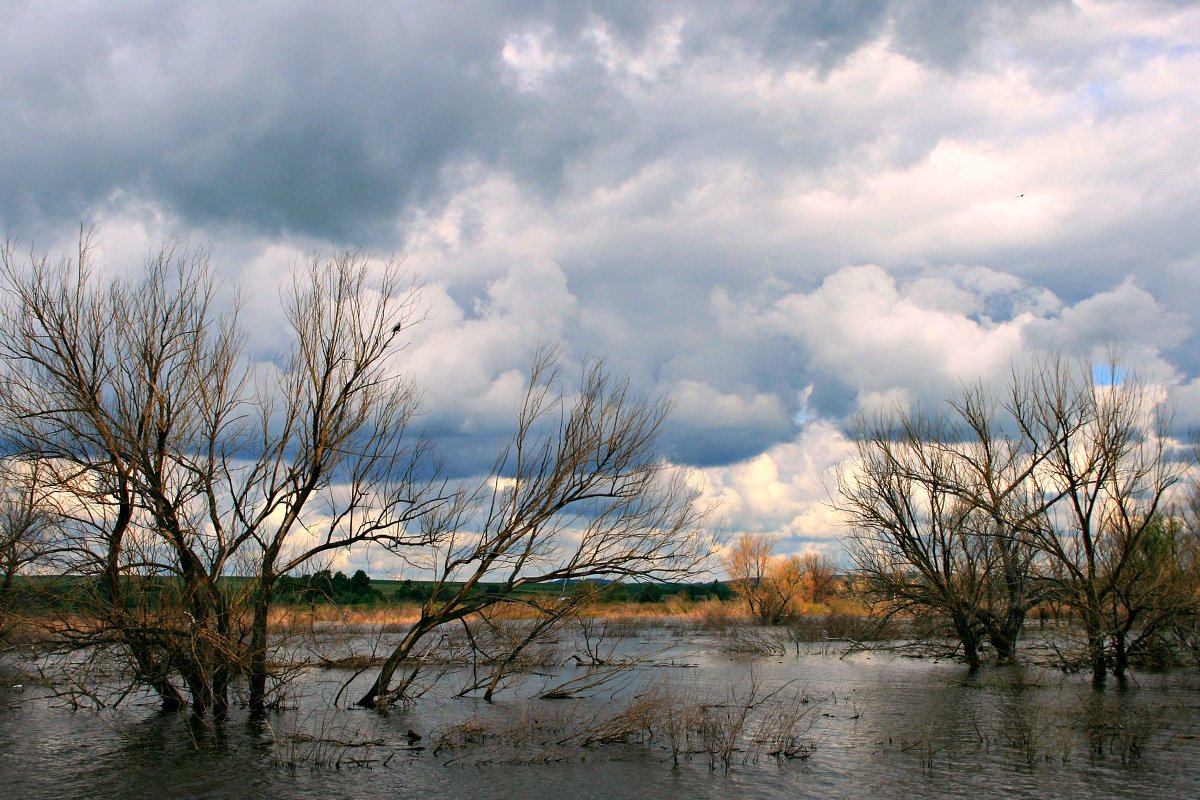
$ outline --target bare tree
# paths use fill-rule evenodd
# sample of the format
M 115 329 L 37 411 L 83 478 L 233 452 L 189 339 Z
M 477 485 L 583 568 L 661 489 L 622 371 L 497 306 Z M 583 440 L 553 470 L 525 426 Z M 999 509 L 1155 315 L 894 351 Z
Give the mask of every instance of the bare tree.
M 276 368 L 277 381 L 250 382 L 236 312 L 217 313 L 215 285 L 205 252 L 166 247 L 151 256 L 140 282 L 101 278 L 90 263 L 90 240 L 83 236 L 77 256 L 57 263 L 34 256 L 24 268 L 7 246 L 2 255 L 8 302 L 0 319 L 1 391 L 9 450 L 39 464 L 73 540 L 71 570 L 98 578 L 88 626 L 75 630 L 77 644 L 123 648 L 135 664 L 134 679 L 156 689 L 169 709 L 187 702 L 172 680 L 180 675 L 195 708 L 225 707 L 231 679 L 248 674 L 252 706 L 265 705 L 268 679 L 267 620 L 277 577 L 334 548 L 370 541 L 398 548 L 427 539 L 409 526 L 431 502 L 432 471 L 424 469 L 427 447 L 407 427 L 416 409 L 416 391 L 392 373 L 388 355 L 413 317 L 413 294 L 393 262 L 373 284 L 365 257 L 351 252 L 316 259 L 297 278 L 287 311 L 295 348 Z M 240 594 L 223 578 L 240 570 L 249 578 Z
M 898 413 L 860 428 L 858 466 L 841 474 L 838 503 L 856 530 L 850 542 L 860 586 L 893 609 L 929 610 L 949 620 L 971 666 L 979 664 L 978 645 L 987 639 L 1002 661 L 1013 658 L 1027 611 L 1047 597 L 1067 606 L 1079 617 L 1087 639 L 1088 660 L 1097 683 L 1104 680 L 1110 660 L 1118 676 L 1126 671 L 1131 640 L 1138 644 L 1167 618 L 1179 609 L 1182 596 L 1167 589 L 1181 582 L 1170 577 L 1177 550 L 1169 521 L 1168 493 L 1179 476 L 1179 462 L 1168 453 L 1167 416 L 1142 383 L 1115 364 L 1106 367 L 1111 383 L 1096 382 L 1090 364 L 1074 365 L 1050 355 L 1024 373 L 1015 373 L 1000 401 L 982 387 L 969 388 L 951 404 L 952 416 Z
M 537 357 L 518 413 L 517 430 L 483 486 L 422 519 L 435 538 L 432 553 L 435 585 L 417 620 L 398 644 L 359 703 L 368 707 L 382 707 L 404 695 L 416 671 L 393 686 L 394 675 L 427 633 L 516 598 L 521 589 L 531 584 L 629 576 L 681 577 L 693 574 L 709 555 L 710 543 L 700 527 L 704 516 L 695 491 L 657 455 L 655 445 L 668 409 L 666 404 L 632 397 L 627 381 L 614 381 L 597 360 L 586 363 L 576 394 L 566 393 L 556 359 L 544 352 Z
M 206 527 L 206 486 L 214 481 L 212 467 L 223 455 L 237 403 L 239 357 L 235 315 L 216 315 L 206 253 L 163 248 L 148 260 L 143 281 L 99 280 L 90 262 L 90 241 L 84 235 L 77 256 L 56 263 L 35 255 L 23 269 L 9 246 L 2 251 L 7 301 L 0 327 L 0 353 L 3 357 L 2 405 L 9 448 L 27 461 L 36 461 L 72 534 L 74 570 L 97 577 L 93 627 L 81 639 L 123 643 L 136 665 L 136 676 L 159 691 L 167 708 L 185 702 L 167 676 L 178 671 L 198 708 L 222 704 L 231 671 L 226 643 L 236 640 L 227 595 L 216 585 L 234 549 Z M 150 624 L 128 593 L 142 590 L 144 577 L 167 576 L 181 603 L 171 618 Z
M 1046 587 L 1039 577 L 1041 554 L 1034 536 L 1044 512 L 1058 497 L 1043 494 L 1032 478 L 1046 456 L 1046 443 L 1024 435 L 1011 419 L 1013 400 L 998 401 L 984 386 L 970 386 L 949 403 L 949 413 L 901 412 L 858 422 L 858 464 L 840 473 L 838 506 L 854 529 L 850 551 L 856 566 L 858 585 L 890 609 L 930 613 L 947 621 L 972 668 L 980 664 L 980 645 L 990 643 L 1001 661 L 1013 660 L 1028 611 L 1042 599 Z
M 1107 610 L 1107 623 L 1110 628 L 1112 671 L 1119 680 L 1123 678 L 1134 659 L 1141 658 L 1143 662 L 1163 666 L 1173 660 L 1172 645 L 1179 632 L 1193 627 L 1200 601 L 1200 573 L 1198 569 L 1195 532 L 1187 528 L 1184 517 L 1173 513 L 1158 515 L 1141 535 L 1113 587 L 1112 598 Z
M 1168 492 L 1180 477 L 1181 463 L 1167 452 L 1169 420 L 1163 408 L 1138 378 L 1116 364 L 1105 366 L 1110 382 L 1096 383 L 1090 365 L 1072 366 L 1060 358 L 1049 358 L 1014 391 L 1014 417 L 1028 439 L 1043 443 L 1045 458 L 1031 476 L 1038 494 L 1058 499 L 1040 515 L 1035 533 L 1038 546 L 1052 561 L 1057 577 L 1054 589 L 1060 599 L 1079 616 L 1087 637 L 1088 656 L 1095 682 L 1103 683 L 1108 669 L 1108 644 L 1113 645 L 1114 671 L 1122 676 L 1128 664 L 1128 628 L 1134 620 L 1119 610 L 1121 592 L 1148 585 L 1142 571 L 1163 560 L 1149 556 L 1162 529 L 1162 515 L 1167 512 Z
M 803 585 L 802 593 L 805 599 L 813 603 L 821 604 L 829 602 L 838 592 L 837 566 L 834 561 L 824 554 L 811 552 L 800 555 L 798 569 Z
M 1047 444 L 1022 436 L 1009 418 L 1017 403 L 1011 396 L 1002 404 L 984 387 L 978 384 L 967 387 L 950 405 L 958 423 L 954 428 L 948 450 L 956 470 L 944 487 L 973 509 L 974 532 L 982 538 L 990 573 L 983 617 L 987 634 L 1000 662 L 1013 661 L 1028 611 L 1044 598 L 1045 587 L 1038 574 L 1041 554 L 1035 542 L 1036 521 L 1057 498 L 1039 493 L 1032 478 L 1045 456 Z M 948 443 L 931 443 L 944 449 Z M 1015 378 L 1012 387 L 1020 386 Z
M 49 567 L 60 550 L 59 521 L 43 495 L 44 489 L 37 464 L 24 464 L 10 460 L 0 466 L 0 616 L 6 614 L 12 606 L 15 583 L 18 575 L 35 566 Z M 0 635 L 5 631 L 0 618 Z
M 993 560 L 985 537 L 978 535 L 978 515 L 973 515 L 971 507 L 947 488 L 954 480 L 954 459 L 950 450 L 925 446 L 944 437 L 921 418 L 900 415 L 897 419 L 878 418 L 872 423 L 862 422 L 857 436 L 858 460 L 853 468 L 844 468 L 838 476 L 838 507 L 853 528 L 847 549 L 855 566 L 854 582 L 857 590 L 874 602 L 882 603 L 889 612 L 933 613 L 947 620 L 972 670 L 981 666 L 980 650 L 986 631 L 984 620 Z
M 774 542 L 768 535 L 760 534 L 742 533 L 733 543 L 725 560 L 725 566 L 733 587 L 745 600 L 752 615 L 768 623 L 781 615 L 783 609 L 778 609 L 768 585 L 768 579 L 774 558 Z
M 367 259 L 355 252 L 341 252 L 328 259 L 316 258 L 297 277 L 285 308 L 295 347 L 280 367 L 275 385 L 260 388 L 257 403 L 258 437 L 253 446 L 260 456 L 251 466 L 237 471 L 226 523 L 253 546 L 255 583 L 248 669 L 251 707 L 260 709 L 268 702 L 268 614 L 278 578 L 331 551 L 369 542 L 399 551 L 432 543 L 437 528 L 421 521 L 442 503 L 454 504 L 429 457 L 429 443 L 410 429 L 419 401 L 419 389 L 396 373 L 392 356 L 402 335 L 417 320 L 414 287 L 405 283 L 397 262 L 388 263 L 372 283 Z

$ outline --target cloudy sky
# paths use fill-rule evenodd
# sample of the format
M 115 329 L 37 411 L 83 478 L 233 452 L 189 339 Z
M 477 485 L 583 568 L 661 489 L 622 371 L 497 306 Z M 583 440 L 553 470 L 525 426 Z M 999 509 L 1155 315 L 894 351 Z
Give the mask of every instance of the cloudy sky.
M 938 402 L 967 379 L 1001 379 L 1015 356 L 1049 347 L 1086 357 L 1110 347 L 1172 392 L 1181 427 L 1200 422 L 1200 9 L 1188 2 L 963 2 L 861 0 L 565 3 L 73 2 L 6 0 L 0 36 L 0 224 L 10 241 L 51 250 L 70 246 L 82 223 L 95 226 L 107 269 L 137 268 L 148 248 L 169 238 L 213 247 L 218 267 L 250 295 L 253 354 L 265 358 L 283 348 L 277 294 L 289 271 L 316 250 L 349 245 L 400 257 L 424 281 L 429 320 L 413 331 L 405 366 L 426 388 L 424 421 L 460 473 L 491 464 L 493 439 L 510 424 L 519 377 L 541 342 L 603 357 L 641 391 L 673 396 L 677 405 L 665 447 L 671 459 L 698 469 L 730 529 L 773 532 L 784 552 L 836 547 L 823 479 L 848 451 L 844 423 L 856 411 L 896 402 Z

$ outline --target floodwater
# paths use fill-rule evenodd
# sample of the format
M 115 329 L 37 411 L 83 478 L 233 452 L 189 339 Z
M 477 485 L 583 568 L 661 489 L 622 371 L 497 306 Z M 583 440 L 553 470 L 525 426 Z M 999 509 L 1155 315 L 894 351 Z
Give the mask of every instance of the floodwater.
M 352 671 L 312 668 L 298 675 L 281 710 L 256 719 L 239 709 L 218 720 L 157 712 L 147 697 L 114 709 L 73 709 L 38 685 L 0 686 L 0 795 L 16 798 L 219 798 L 444 797 L 505 798 L 548 796 L 589 798 L 1004 797 L 1200 797 L 1200 674 L 1138 675 L 1128 686 L 1095 693 L 1085 677 L 1032 668 L 991 668 L 971 677 L 955 662 L 904 658 L 885 652 L 846 653 L 832 645 L 787 646 L 786 655 L 735 652 L 729 636 L 671 625 L 610 630 L 611 658 L 645 657 L 574 700 L 536 700 L 547 688 L 594 672 L 566 659 L 579 645 L 567 636 L 493 703 L 454 696 L 468 676 L 463 668 L 448 670 L 420 699 L 384 714 L 345 707 L 367 676 L 358 677 L 334 705 Z M 741 707 L 752 705 L 725 762 L 698 737 L 672 749 L 661 715 L 641 725 L 618 714 L 663 693 L 681 703 L 708 707 L 717 719 L 734 719 Z M 372 638 L 324 635 L 309 644 L 352 651 Z M 761 744 L 781 724 L 772 714 L 784 708 L 788 747 Z M 602 733 L 620 729 L 626 734 L 606 742 Z

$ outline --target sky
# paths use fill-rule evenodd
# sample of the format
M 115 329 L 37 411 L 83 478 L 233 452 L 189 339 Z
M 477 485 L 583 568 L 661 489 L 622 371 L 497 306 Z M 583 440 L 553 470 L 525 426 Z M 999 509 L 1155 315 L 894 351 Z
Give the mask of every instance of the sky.
M 1111 350 L 1169 396 L 1180 431 L 1200 424 L 1200 9 L 1188 2 L 942 2 L 923 0 L 380 3 L 364 2 L 3 2 L 0 56 L 0 227 L 10 242 L 52 252 L 71 249 L 82 225 L 94 227 L 104 270 L 135 270 L 151 248 L 168 240 L 209 247 L 221 276 L 247 294 L 251 357 L 269 360 L 287 346 L 277 294 L 312 253 L 348 246 L 399 259 L 421 281 L 426 320 L 411 331 L 403 367 L 424 389 L 423 425 L 457 475 L 486 470 L 513 420 L 517 391 L 539 345 L 557 346 L 570 361 L 597 355 L 642 393 L 675 400 L 663 453 L 694 471 L 727 531 L 770 533 L 780 552 L 836 551 L 841 529 L 826 503 L 832 470 L 853 450 L 845 432 L 853 414 L 913 403 L 939 404 L 969 381 L 1003 382 L 1012 362 L 1049 349 L 1086 360 Z

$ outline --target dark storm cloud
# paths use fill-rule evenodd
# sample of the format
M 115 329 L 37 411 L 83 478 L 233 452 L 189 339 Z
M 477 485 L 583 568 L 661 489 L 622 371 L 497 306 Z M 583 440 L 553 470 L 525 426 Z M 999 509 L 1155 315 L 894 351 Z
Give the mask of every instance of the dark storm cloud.
M 118 191 L 162 203 L 194 223 L 231 222 L 266 231 L 290 230 L 319 236 L 346 237 L 380 224 L 403 204 L 427 197 L 436 189 L 440 165 L 467 148 L 485 154 L 496 145 L 492 131 L 510 129 L 519 114 L 502 86 L 490 79 L 497 53 L 497 21 L 474 18 L 467 25 L 433 5 L 420 14 L 371 12 L 373 8 L 315 3 L 150 7 L 147 17 L 110 15 L 103 7 L 49 11 L 33 3 L 9 25 L 6 45 L 23 39 L 25 48 L 6 47 L 4 97 L 18 104 L 23 124 L 3 126 L 3 168 L 10 181 L 4 213 L 9 222 L 29 211 L 55 216 L 80 215 Z
M 836 138 L 824 135 L 779 149 L 777 124 L 752 117 L 731 128 L 718 108 L 669 108 L 654 122 L 612 88 L 589 32 L 602 25 L 621 45 L 637 51 L 655 26 L 681 15 L 684 51 L 702 56 L 732 45 L 779 65 L 828 69 L 880 32 L 890 19 L 886 2 L 651 4 L 472 3 L 469 8 L 446 4 L 209 3 L 205 4 L 22 4 L 10 10 L 2 37 L 0 92 L 8 112 L 0 127 L 0 171 L 6 177 L 0 216 L 11 231 L 23 232 L 31 225 L 75 222 L 107 204 L 133 198 L 163 205 L 188 223 L 232 225 L 270 234 L 288 232 L 330 239 L 388 242 L 402 209 L 437 204 L 447 189 L 445 168 L 457 162 L 477 162 L 508 170 L 549 198 L 561 189 L 564 166 L 605 142 L 632 136 L 628 151 L 610 162 L 612 181 L 674 151 L 746 150 L 764 164 L 836 148 Z M 544 31 L 547 43 L 576 57 L 532 92 L 520 92 L 501 59 L 508 36 L 527 30 Z M 947 60 L 932 42 L 956 41 L 942 34 L 947 24 L 969 39 L 971 25 L 907 10 L 896 19 L 901 36 L 920 54 Z
M 521 17 L 484 6 L 462 15 L 440 4 L 400 6 L 305 4 L 221 4 L 158 6 L 112 13 L 105 4 L 90 7 L 34 3 L 8 18 L 1 92 L 12 112 L 0 132 L 6 181 L 3 214 L 10 227 L 32 214 L 72 218 L 121 191 L 164 204 L 193 223 L 231 222 L 270 232 L 286 230 L 343 239 L 385 224 L 405 203 L 426 201 L 437 191 L 441 166 L 462 154 L 494 161 L 520 126 L 522 106 L 496 72 L 504 31 Z

